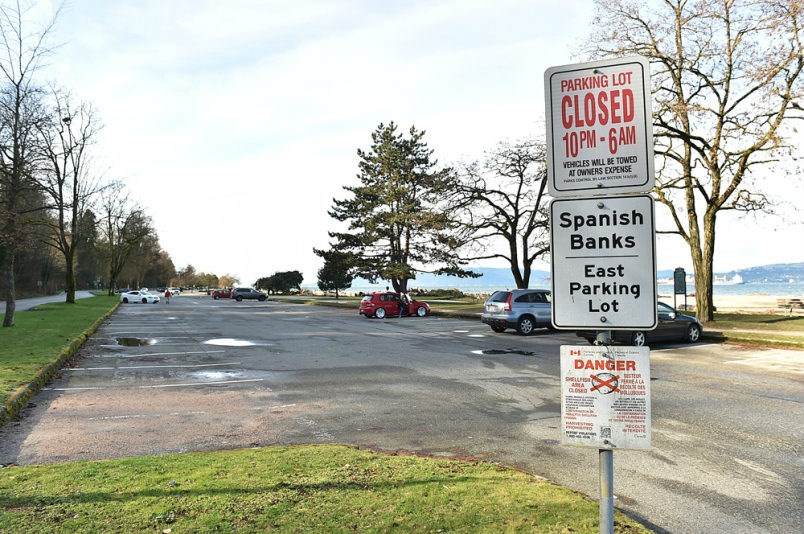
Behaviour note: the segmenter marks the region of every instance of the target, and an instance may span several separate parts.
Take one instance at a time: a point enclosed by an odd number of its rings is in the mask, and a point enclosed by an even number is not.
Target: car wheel
[[[243,298],[243,297],[239,295],[236,297],[236,301],[238,302],[242,302]]]
[[[261,302],[265,301],[266,299],[266,297],[265,296],[261,296],[257,299]]]
[[[504,332],[506,328],[501,326],[492,325],[491,328],[494,332],[499,333],[500,333]]]
[[[122,302],[127,304],[129,302],[128,298],[123,298]]]
[[[142,298],[141,302],[145,304],[146,302],[147,304],[147,298]]]
[[[213,297],[214,300],[218,300],[219,298],[217,295]]]
[[[524,316],[519,319],[517,326],[518,333],[524,336],[532,335],[535,327],[534,322],[532,318],[528,316]]]
[[[426,316],[427,312],[426,308],[422,306],[421,306],[417,308],[416,311],[417,316],[422,317]]]
[[[646,333],[637,331],[632,333],[631,338],[631,345],[639,347],[646,345]]]
[[[375,317],[381,319],[385,318],[386,314],[386,312],[384,308],[378,308],[375,312]]]
[[[686,335],[686,341],[690,343],[694,343],[700,340],[701,334],[701,328],[696,324],[691,324],[688,329]]]

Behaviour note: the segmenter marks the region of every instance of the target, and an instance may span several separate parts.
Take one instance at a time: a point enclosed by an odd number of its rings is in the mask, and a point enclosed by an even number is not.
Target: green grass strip
[[[516,470],[489,463],[378,454],[345,446],[326,445],[247,449],[36,466],[18,466],[0,469],[0,532],[239,532],[487,532],[598,533],[598,503],[579,494]],[[615,531],[619,533],[650,532],[639,524],[617,511]]]
[[[57,373],[81,345],[116,308],[120,304],[116,296],[98,296],[79,300],[74,304],[60,303],[43,304],[31,310],[15,313],[15,327],[0,328],[0,426],[13,417],[41,387]]]

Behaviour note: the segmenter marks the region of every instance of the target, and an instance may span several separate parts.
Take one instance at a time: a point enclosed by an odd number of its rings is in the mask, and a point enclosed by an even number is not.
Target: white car
[[[181,294],[180,288],[176,287],[169,287],[168,290],[170,291],[171,295],[176,296]]]
[[[121,294],[121,298],[120,299],[122,303],[153,303],[155,304],[160,302],[160,297],[144,291],[135,291],[126,292]]]

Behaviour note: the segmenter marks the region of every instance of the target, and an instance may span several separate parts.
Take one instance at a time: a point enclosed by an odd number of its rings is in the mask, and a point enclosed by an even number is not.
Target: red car
[[[211,295],[213,299],[217,300],[221,298],[231,298],[233,292],[229,289],[217,289],[212,291]]]
[[[428,304],[424,302],[406,298],[406,302],[402,303],[402,297],[400,293],[394,292],[379,292],[364,296],[360,303],[359,314],[368,318],[371,317],[383,318],[387,316],[400,316],[400,302],[402,305],[402,315],[414,315],[422,317],[430,314],[430,308]]]

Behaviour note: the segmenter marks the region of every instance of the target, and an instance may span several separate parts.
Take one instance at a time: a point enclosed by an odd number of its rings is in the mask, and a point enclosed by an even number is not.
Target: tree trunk
[[[394,291],[401,293],[407,293],[407,287],[408,279],[393,279],[391,280]]]
[[[704,217],[703,226],[702,260],[701,265],[703,270],[700,274],[701,278],[699,283],[699,274],[696,270],[696,306],[698,319],[703,323],[707,323],[714,320],[714,313],[715,309],[713,299],[713,265],[715,246],[715,234],[716,212],[708,210]]]
[[[68,254],[65,254],[66,266],[65,272],[66,292],[66,303],[74,304],[75,302],[76,283],[73,253],[71,249]]]
[[[3,274],[5,285],[5,301],[6,307],[3,324],[3,327],[10,327],[14,326],[15,305],[15,279],[14,275],[15,263],[15,257],[12,251],[6,250],[3,260]]]

